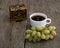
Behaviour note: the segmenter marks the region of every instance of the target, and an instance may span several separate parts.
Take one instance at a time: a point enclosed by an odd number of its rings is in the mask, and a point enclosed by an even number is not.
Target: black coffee
[[[33,18],[31,19],[37,21],[41,21],[45,19],[45,17],[37,15],[37,16],[30,17]]]

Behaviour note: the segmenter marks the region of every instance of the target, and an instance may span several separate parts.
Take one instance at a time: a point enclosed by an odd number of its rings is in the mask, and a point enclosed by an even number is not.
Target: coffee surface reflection
[[[32,16],[31,19],[35,21],[41,21],[45,19],[45,17],[37,15],[38,16]]]

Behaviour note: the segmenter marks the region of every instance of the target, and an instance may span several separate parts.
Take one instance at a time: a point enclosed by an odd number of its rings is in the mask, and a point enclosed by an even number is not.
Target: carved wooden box
[[[27,19],[27,10],[24,4],[19,4],[15,5],[11,5],[9,8],[10,16],[10,20],[13,21],[22,21]]]

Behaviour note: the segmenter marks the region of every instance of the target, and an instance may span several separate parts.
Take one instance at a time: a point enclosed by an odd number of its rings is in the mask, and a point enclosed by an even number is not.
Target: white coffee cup
[[[39,26],[44,26],[42,27],[46,26],[46,25],[51,23],[51,19],[46,17],[48,16],[47,15],[43,13],[34,13],[32,14],[31,14],[29,18],[30,18],[30,23],[32,27]],[[45,17],[45,19],[41,21],[36,21],[31,18],[34,16],[41,16]],[[47,22],[48,21],[50,22]]]

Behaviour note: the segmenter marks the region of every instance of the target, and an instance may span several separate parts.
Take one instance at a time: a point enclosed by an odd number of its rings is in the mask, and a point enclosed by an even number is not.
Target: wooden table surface
[[[0,0],[0,48],[60,48],[60,0]],[[25,39],[24,34],[25,36],[26,25],[26,21],[20,22],[10,22],[9,19],[9,5],[13,4],[17,4],[18,3],[24,3],[26,5],[28,12],[28,16],[33,13],[36,12],[41,12],[47,14],[48,17],[52,19],[52,21],[51,25],[53,25],[57,27],[57,31],[56,29],[57,33],[57,35],[55,39],[47,41],[42,41],[38,43],[36,43],[24,42]]]

